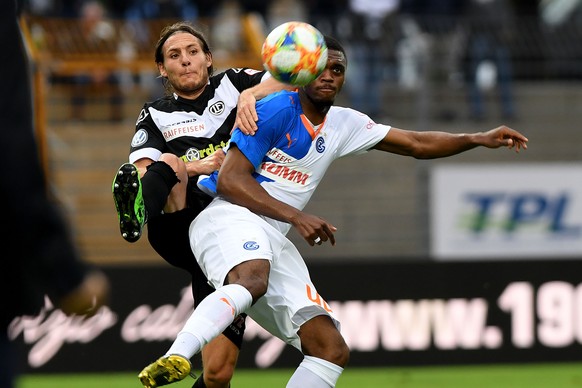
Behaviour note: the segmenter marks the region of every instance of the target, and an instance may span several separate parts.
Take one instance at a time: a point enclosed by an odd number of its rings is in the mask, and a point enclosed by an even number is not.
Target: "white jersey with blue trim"
[[[304,115],[297,92],[282,91],[269,96],[257,102],[258,130],[254,136],[245,135],[238,128],[232,133],[231,141],[256,168],[254,175],[257,180],[271,196],[298,209],[303,210],[333,161],[345,156],[365,153],[383,139],[390,130],[390,126],[375,123],[369,116],[349,108],[332,106],[321,126],[314,127]],[[263,217],[285,235],[291,226],[287,223]],[[216,175],[199,182],[208,190],[216,191]]]

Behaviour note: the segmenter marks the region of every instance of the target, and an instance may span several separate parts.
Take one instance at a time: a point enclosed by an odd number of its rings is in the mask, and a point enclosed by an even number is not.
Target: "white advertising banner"
[[[582,163],[557,163],[553,164],[490,164],[438,165],[431,169],[430,180],[430,212],[431,222],[430,231],[431,255],[435,260],[517,259],[528,259],[544,257],[565,258],[582,258]]]

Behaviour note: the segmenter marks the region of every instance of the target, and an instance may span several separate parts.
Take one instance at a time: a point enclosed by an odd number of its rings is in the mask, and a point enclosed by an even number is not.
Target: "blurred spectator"
[[[405,61],[408,68],[401,67],[400,78],[401,84],[411,89],[419,90],[419,118],[425,119],[434,115],[441,120],[450,120],[455,118],[456,114],[449,94],[462,85],[461,67],[463,36],[459,21],[459,16],[462,11],[463,0],[401,0],[401,5],[403,41],[399,42],[398,47],[399,61]],[[433,113],[433,103],[437,101],[436,110]]]
[[[256,13],[262,16],[266,20],[270,6],[273,0],[237,0],[240,6],[243,13]]]
[[[44,305],[45,295],[66,314],[94,313],[106,301],[109,289],[108,281],[100,271],[88,267],[81,259],[58,206],[47,190],[43,168],[40,161],[33,123],[32,96],[29,68],[18,22],[18,3],[14,0],[8,0],[0,17],[0,31],[3,38],[0,42],[0,66],[3,74],[10,75],[4,79],[4,86],[11,92],[0,95],[0,121],[2,125],[0,144],[3,151],[0,157],[3,167],[0,182],[0,200],[6,205],[2,216],[6,224],[1,235],[3,266],[0,276],[0,293],[4,296],[0,316],[0,388],[12,388],[18,370],[15,346],[9,339],[7,331],[11,321],[18,316],[38,314]]]
[[[314,26],[325,35],[329,35],[337,38],[345,36],[345,32],[340,33],[339,28],[340,21],[348,5],[348,0],[304,0],[304,4],[308,17],[308,22]]]
[[[478,121],[485,119],[487,115],[484,102],[484,93],[490,89],[497,88],[502,118],[507,119],[515,119],[515,110],[512,83],[513,74],[510,53],[510,42],[513,37],[516,19],[511,4],[505,0],[471,0],[466,3],[465,13],[467,22],[468,41],[467,46],[467,70],[470,110],[471,118]]]
[[[123,97],[119,85],[119,76],[115,71],[96,67],[91,70],[73,77],[72,117],[76,119],[84,119],[85,115],[84,109],[87,103],[87,96],[96,95],[107,95],[110,107],[110,121],[120,121],[123,117],[122,111]],[[83,42],[88,50],[93,50],[92,54],[99,54],[102,49],[118,46],[117,34],[114,26],[108,18],[107,11],[98,0],[90,0],[82,4],[79,17],[81,25],[81,31]]]
[[[582,24],[582,0],[543,0],[539,2],[540,29],[542,33],[540,41],[535,43],[543,46],[545,61],[545,71],[550,77],[554,78],[563,79],[582,79],[582,66],[580,66],[580,58],[582,58],[582,39],[579,38]]]
[[[257,18],[257,21],[262,31],[265,36],[270,32],[269,25],[269,13],[271,5],[273,1],[271,0],[239,0],[238,2],[240,6],[241,12],[243,16],[245,15]]]
[[[68,18],[77,18],[82,5],[84,1],[82,0],[22,0],[21,2],[22,12],[37,16]]]
[[[350,80],[345,85],[351,105],[354,109],[367,112],[370,117],[377,120],[382,113],[382,92],[391,69],[392,55],[394,51],[396,24],[399,5],[399,0],[349,0],[348,16],[340,22],[338,36],[344,43],[350,59],[346,78]]]
[[[273,0],[269,12],[269,18],[268,23],[271,28],[273,28],[281,24],[292,20],[307,21],[307,14],[306,5],[312,0],[306,0],[302,1],[296,0]]]
[[[125,15],[126,19],[133,20],[138,20],[162,18],[173,18],[192,21],[198,17],[199,11],[196,5],[191,0],[131,0],[126,8]]]
[[[129,0],[124,13],[125,23],[122,36],[128,37],[121,47],[120,54],[125,61],[131,61],[134,51],[145,52],[150,52],[152,44],[158,38],[159,32],[158,26],[153,30],[150,22],[157,19],[168,19],[183,20],[192,22],[201,16],[205,18],[207,14],[211,14],[221,2],[221,0],[210,1],[206,0]],[[157,80],[158,74],[155,67],[151,70],[144,70],[136,77],[124,74],[123,83],[129,86],[131,82],[138,82],[142,90],[147,91],[150,95],[149,100],[155,100],[164,94],[163,85]]]

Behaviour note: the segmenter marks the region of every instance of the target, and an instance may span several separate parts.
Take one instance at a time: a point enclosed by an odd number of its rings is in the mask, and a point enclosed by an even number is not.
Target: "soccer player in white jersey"
[[[188,22],[177,22],[164,27],[156,44],[154,58],[168,94],[158,99],[145,103],[137,119],[129,153],[129,163],[124,163],[116,173],[112,186],[113,197],[118,214],[121,235],[130,243],[140,239],[146,221],[148,226],[148,240],[157,253],[169,263],[190,273],[195,307],[205,296],[214,291],[208,284],[193,255],[189,243],[188,228],[198,212],[213,199],[199,190],[196,183],[199,175],[208,174],[219,168],[225,155],[222,149],[228,142],[233,126],[244,127],[249,134],[256,130],[255,101],[269,93],[290,87],[275,80],[267,72],[246,68],[233,68],[214,74],[212,53],[204,35]],[[224,332],[224,336],[219,336],[202,352],[203,372],[193,386],[197,388],[228,388],[234,371],[243,339],[245,317],[243,313]],[[138,376],[145,386],[155,387],[166,380],[166,375]],[[183,371],[191,371],[190,363],[175,367]]]
[[[527,148],[527,138],[504,125],[489,131],[470,134],[408,131],[376,123],[366,115],[351,109],[331,106],[344,83],[347,60],[344,49],[334,38],[326,37],[328,60],[326,69],[315,81],[295,92],[279,92],[257,102],[258,130],[254,136],[248,136],[235,129],[220,174],[199,182],[209,193],[215,189],[218,195],[208,207],[197,216],[190,228],[191,246],[199,264],[216,291],[201,302],[164,356],[143,370],[149,374],[170,366],[177,360],[190,358],[225,328],[240,312],[245,312],[271,333],[302,352],[304,357],[286,387],[315,388],[334,387],[349,359],[349,349],[340,333],[340,326],[329,306],[313,284],[304,260],[285,234],[293,226],[311,246],[328,242],[335,244],[334,225],[317,216],[302,211],[330,164],[341,157],[363,153],[372,149],[423,159],[447,157],[481,146],[489,148],[509,147],[518,150]]]

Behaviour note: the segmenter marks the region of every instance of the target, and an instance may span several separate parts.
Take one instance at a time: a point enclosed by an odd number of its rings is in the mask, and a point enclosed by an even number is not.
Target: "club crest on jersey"
[[[253,241],[248,241],[244,243],[243,248],[246,250],[256,250],[259,248],[259,244],[257,242]]]
[[[323,137],[321,136],[317,138],[315,147],[317,152],[319,153],[323,153],[325,150],[325,141]]]
[[[210,106],[208,109],[209,112],[213,115],[217,116],[221,114],[225,111],[225,103],[222,101],[218,101]]]
[[[134,147],[138,147],[144,144],[145,144],[148,139],[148,135],[146,131],[143,129],[139,129],[134,135],[131,142],[131,146]]]
[[[145,109],[142,109],[140,113],[136,122],[136,126],[137,125],[146,118],[149,114]]]

